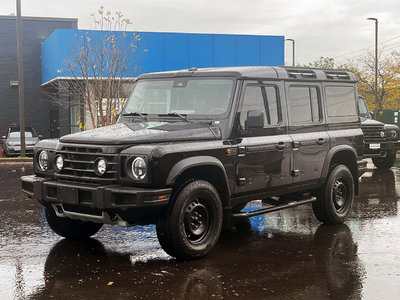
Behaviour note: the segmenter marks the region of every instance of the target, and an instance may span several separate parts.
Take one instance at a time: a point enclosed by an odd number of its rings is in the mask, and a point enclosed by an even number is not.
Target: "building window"
[[[70,127],[71,133],[75,133],[80,131],[84,129],[85,123],[84,125],[84,120],[82,112],[82,107],[79,105],[73,105],[71,106],[70,107]]]
[[[116,118],[116,113],[121,110],[126,100],[125,98],[113,98],[111,99],[103,98],[102,101],[97,110],[97,124],[101,124],[101,117],[100,108],[101,110],[104,118],[106,119],[107,113],[109,110],[110,114],[110,119],[114,120],[115,116]]]

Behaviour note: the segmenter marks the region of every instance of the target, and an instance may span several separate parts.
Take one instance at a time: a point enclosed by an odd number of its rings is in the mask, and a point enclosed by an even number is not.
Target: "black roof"
[[[320,69],[314,68],[292,67],[253,66],[242,66],[240,67],[222,67],[202,68],[200,69],[194,68],[182,70],[159,72],[143,74],[138,77],[138,79],[151,78],[179,77],[194,76],[227,76],[245,78],[290,78],[318,80],[335,80],[356,82],[355,76],[353,73],[343,70]]]

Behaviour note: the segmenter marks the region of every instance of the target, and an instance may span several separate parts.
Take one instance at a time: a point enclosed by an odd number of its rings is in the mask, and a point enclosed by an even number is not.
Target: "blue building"
[[[52,135],[57,136],[59,124],[59,108],[46,101],[41,85],[42,81],[41,48],[41,43],[56,29],[76,29],[78,20],[69,18],[27,17],[22,17],[22,32],[23,46],[25,90],[25,120],[26,126],[35,128],[38,133],[48,137]],[[19,125],[18,108],[18,76],[17,72],[18,66],[17,59],[16,16],[0,16],[0,129],[0,136],[4,136],[7,132],[7,129],[14,124]]]
[[[81,124],[89,119],[84,105],[73,105],[73,103],[84,103],[79,99],[74,99],[71,93],[66,92],[58,88],[83,74],[72,74],[65,66],[65,62],[72,59],[83,45],[85,40],[105,39],[110,32],[90,30],[80,30],[76,28],[77,19],[37,18],[25,18],[23,25],[23,37],[25,61],[24,61],[26,84],[25,89],[26,125],[34,128],[46,137],[56,137],[80,130]],[[116,36],[121,35],[125,36],[123,48],[134,44],[136,50],[128,69],[122,79],[123,83],[119,97],[126,98],[131,90],[133,79],[143,73],[183,69],[194,67],[200,68],[207,67],[270,65],[284,65],[284,36],[217,34],[171,33],[157,32],[115,32]],[[0,118],[0,131],[4,133],[11,124],[18,124],[18,112],[16,103],[18,98],[17,88],[8,83],[16,80],[17,63],[15,59],[0,60],[0,77],[3,81],[0,85],[0,104],[5,117]],[[16,58],[15,29],[8,32],[1,31],[4,37],[0,33],[0,38],[13,42],[0,43],[0,53],[5,52]],[[0,23],[3,22],[15,28],[15,17],[0,17]],[[52,104],[49,94],[56,95],[58,105]],[[34,54],[30,53],[31,45],[37,45]],[[93,76],[92,80],[98,80],[98,76]],[[34,81],[29,79],[34,73]],[[30,24],[31,19],[36,23]]]
[[[185,69],[193,67],[201,68],[208,67],[243,66],[249,66],[266,65],[271,66],[284,65],[284,36],[243,35],[213,34],[178,33],[148,32],[115,32],[116,35],[127,35],[124,42],[126,47],[132,44],[138,46],[134,58],[140,60],[140,70],[131,69],[127,77],[135,77],[143,73],[174,70]],[[74,51],[82,44],[81,39],[99,40],[101,35],[109,34],[107,32],[70,29],[56,29],[42,44],[42,84],[46,85],[50,81],[71,76],[69,73],[65,74],[64,61],[74,56]],[[139,62],[132,62],[136,66]]]

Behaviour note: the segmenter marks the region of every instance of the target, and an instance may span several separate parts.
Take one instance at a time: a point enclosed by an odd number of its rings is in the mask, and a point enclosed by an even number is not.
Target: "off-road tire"
[[[312,205],[314,213],[317,219],[323,223],[332,225],[335,224],[342,224],[347,218],[351,211],[354,200],[354,180],[352,175],[346,165],[335,165],[330,172],[327,181],[317,194],[317,199]]]
[[[189,260],[199,258],[205,256],[214,246],[218,240],[222,229],[223,214],[222,203],[217,191],[211,183],[203,180],[196,180],[188,183],[181,189],[173,195],[168,208],[156,225],[157,236],[161,246],[168,254],[180,260]]]
[[[372,158],[372,160],[375,166],[379,169],[387,169],[391,168],[394,164],[396,159],[396,152],[389,152],[386,156],[385,158]]]
[[[103,224],[101,223],[87,222],[68,218],[58,217],[52,208],[45,208],[45,214],[47,222],[51,229],[57,234],[68,239],[75,240],[81,240],[89,238],[95,234],[99,231]]]

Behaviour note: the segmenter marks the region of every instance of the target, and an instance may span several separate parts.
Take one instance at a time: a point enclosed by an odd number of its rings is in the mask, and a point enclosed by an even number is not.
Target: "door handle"
[[[279,142],[276,146],[277,149],[281,151],[287,148],[287,144],[283,142]]]
[[[319,138],[316,143],[319,145],[324,145],[326,142],[326,140],[322,138]]]

